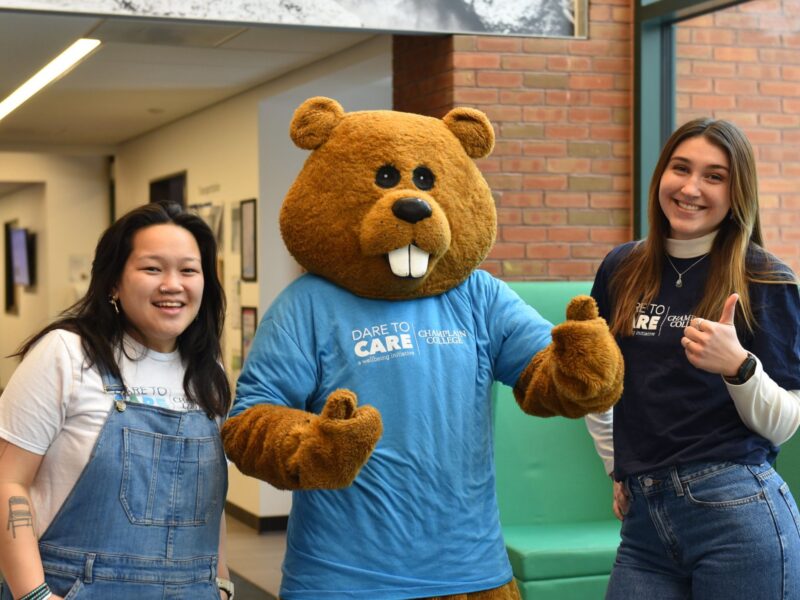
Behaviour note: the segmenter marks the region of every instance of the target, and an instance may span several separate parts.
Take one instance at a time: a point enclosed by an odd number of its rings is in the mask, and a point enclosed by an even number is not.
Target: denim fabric
[[[626,485],[631,497],[631,504],[622,526],[622,538],[606,596],[606,600],[676,600],[681,599],[704,600],[800,600],[800,519],[797,506],[786,484],[768,462],[755,467],[726,462],[697,464],[670,468],[627,478]]]
[[[105,391],[116,394],[115,401],[83,473],[52,523],[38,541],[47,582],[54,593],[68,600],[151,600],[219,600],[219,593],[215,584],[221,513],[227,488],[227,470],[217,424],[202,411],[181,412],[125,401],[116,382],[107,382]],[[10,597],[9,591],[0,586],[0,598]]]

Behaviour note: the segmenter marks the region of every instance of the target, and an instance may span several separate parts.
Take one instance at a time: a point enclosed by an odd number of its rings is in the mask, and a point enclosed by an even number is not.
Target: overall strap
[[[103,384],[104,391],[108,394],[114,394],[114,398],[117,410],[124,410],[125,403],[129,400],[134,402],[138,401],[135,395],[127,395],[125,387],[119,378],[102,368],[99,371]]]

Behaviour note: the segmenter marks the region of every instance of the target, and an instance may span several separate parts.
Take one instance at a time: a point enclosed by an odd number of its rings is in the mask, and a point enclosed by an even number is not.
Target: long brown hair
[[[611,289],[614,300],[610,326],[615,335],[631,336],[637,303],[651,303],[659,292],[670,225],[660,206],[659,193],[661,179],[676,148],[685,140],[700,136],[726,153],[729,160],[731,213],[720,224],[709,257],[710,265],[703,296],[699,304],[693,311],[697,316],[715,320],[720,317],[725,301],[733,291],[739,294],[736,322],[752,333],[755,323],[748,289],[751,282],[770,283],[791,283],[793,278],[787,275],[788,269],[780,270],[780,263],[763,249],[763,239],[760,222],[755,158],[749,141],[740,129],[728,121],[700,118],[688,122],[674,132],[663,147],[650,182],[648,198],[649,231],[647,237],[639,243],[622,263],[611,280]],[[748,250],[756,256],[756,260],[747,261]]]

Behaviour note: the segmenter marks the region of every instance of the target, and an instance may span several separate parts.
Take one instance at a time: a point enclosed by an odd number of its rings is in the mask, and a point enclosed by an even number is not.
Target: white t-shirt
[[[105,392],[97,367],[87,368],[79,335],[63,330],[54,330],[45,335],[29,352],[14,373],[0,399],[0,437],[26,450],[44,457],[30,492],[37,519],[37,534],[41,535],[47,528],[77,481],[85,466],[114,401],[114,394]],[[124,338],[125,353],[119,352],[118,363],[130,400],[181,411],[190,409],[183,387],[184,367],[178,351],[164,354],[146,348],[128,336]]]

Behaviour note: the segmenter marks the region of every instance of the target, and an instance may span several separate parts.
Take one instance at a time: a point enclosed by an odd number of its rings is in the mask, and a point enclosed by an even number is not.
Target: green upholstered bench
[[[612,485],[596,452],[583,419],[572,420],[559,417],[545,419],[526,415],[518,408],[510,388],[496,383],[493,392],[497,490],[502,528],[512,568],[524,600],[599,600],[603,598],[618,544],[620,525],[611,511]],[[591,282],[509,282],[510,287],[554,325],[564,320],[566,305],[574,295],[589,293]]]
[[[611,513],[611,486],[582,419],[574,420],[559,418],[541,419],[525,415],[517,406],[510,388],[496,384],[493,391],[497,493],[503,532],[512,567],[524,600],[599,600],[603,598],[619,540],[619,523]],[[567,302],[576,295],[589,293],[591,282],[509,282],[510,286],[543,316],[554,324],[564,321]],[[776,463],[777,470],[788,483],[796,499],[800,498],[800,432],[782,447]]]
[[[793,495],[796,501],[800,503],[800,432],[797,432],[790,440],[782,445],[781,449],[776,462],[776,469],[788,484]]]

